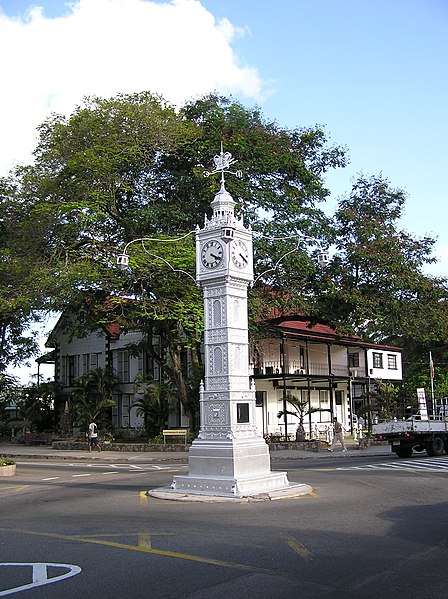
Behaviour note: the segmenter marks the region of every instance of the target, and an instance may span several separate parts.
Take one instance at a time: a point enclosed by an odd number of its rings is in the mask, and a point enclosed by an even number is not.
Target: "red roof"
[[[284,320],[272,324],[275,328],[288,330],[292,334],[296,333],[298,336],[307,337],[314,340],[318,339],[322,341],[338,341],[344,344],[354,344],[365,347],[375,347],[388,349],[401,352],[402,348],[387,345],[379,343],[366,342],[362,341],[360,337],[356,335],[351,336],[340,334],[335,330],[329,326],[322,323],[311,324],[309,320],[298,319]]]

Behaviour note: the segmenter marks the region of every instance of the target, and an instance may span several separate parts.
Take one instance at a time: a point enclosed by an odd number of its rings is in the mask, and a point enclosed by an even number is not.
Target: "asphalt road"
[[[180,464],[71,462],[19,460],[16,477],[0,478],[0,596],[49,598],[156,599],[273,598],[407,598],[447,595],[448,521],[447,499],[448,455],[437,458],[418,456],[402,461],[393,456],[350,457],[346,455],[324,459],[275,461],[273,468],[288,471],[290,481],[311,484],[314,493],[294,500],[241,503],[179,503],[147,497],[147,489],[169,485],[174,473],[187,470]]]

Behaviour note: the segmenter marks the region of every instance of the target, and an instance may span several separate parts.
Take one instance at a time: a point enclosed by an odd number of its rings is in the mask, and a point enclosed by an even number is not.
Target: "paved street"
[[[353,450],[345,454],[323,452],[306,457],[281,454],[272,459],[272,469],[287,469],[290,481],[310,484],[314,492],[300,499],[265,502],[205,504],[171,502],[147,497],[147,489],[169,485],[174,472],[186,471],[179,455],[156,462],[156,456],[136,456],[83,455],[84,459],[47,457],[19,458],[16,476],[0,479],[0,569],[0,596],[10,596],[67,599],[99,596],[109,598],[207,599],[217,596],[259,598],[399,598],[446,594],[448,575],[446,571],[448,527],[446,495],[448,456],[435,459],[422,456],[400,461],[384,447],[363,452]]]

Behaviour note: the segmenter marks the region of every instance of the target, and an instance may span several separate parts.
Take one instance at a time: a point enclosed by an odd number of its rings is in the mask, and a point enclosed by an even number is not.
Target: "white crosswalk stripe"
[[[414,459],[395,461],[373,464],[357,465],[337,468],[337,470],[380,470],[413,471],[440,472],[448,472],[448,456],[442,456],[429,459],[424,457]]]

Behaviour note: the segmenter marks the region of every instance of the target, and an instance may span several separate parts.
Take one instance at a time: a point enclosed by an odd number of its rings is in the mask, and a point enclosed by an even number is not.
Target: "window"
[[[85,375],[90,371],[92,370],[96,370],[98,367],[98,354],[83,354],[82,357],[82,374]]]
[[[387,355],[388,369],[391,370],[397,370],[397,356],[394,354],[389,354]]]
[[[129,373],[129,353],[126,349],[122,351],[118,351],[117,375],[121,382],[130,382],[129,379],[130,374]]]
[[[320,389],[322,390],[319,390],[319,402],[321,406],[324,405],[327,407],[329,402],[329,394],[328,390],[324,389]]]
[[[382,369],[383,367],[383,354],[381,353],[373,352],[373,367],[375,368]]]
[[[359,383],[353,383],[352,386],[352,395],[353,399],[360,399],[364,398],[364,385]]]
[[[299,357],[300,369],[304,369],[305,367],[305,358],[304,347],[302,346],[300,346],[299,351]]]
[[[256,403],[256,407],[263,407],[263,406],[266,402],[267,391],[256,391],[255,393]]]
[[[72,355],[67,357],[68,369],[68,381],[67,381],[69,386],[73,386],[76,379],[79,376],[78,369],[79,356]]]
[[[249,423],[249,404],[247,403],[237,403],[237,423]]]
[[[355,353],[349,353],[348,356],[348,364],[350,368],[360,367],[358,366],[360,365],[359,358],[359,353],[357,352],[353,352]]]

